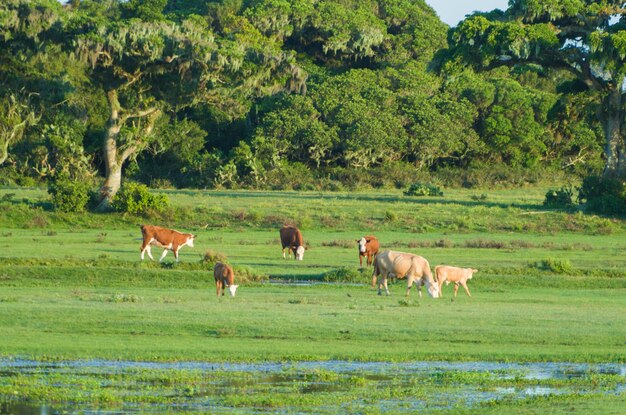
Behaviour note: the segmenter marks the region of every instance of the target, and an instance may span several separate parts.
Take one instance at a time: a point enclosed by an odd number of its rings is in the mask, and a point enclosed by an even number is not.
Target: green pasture
[[[626,363],[626,225],[625,220],[542,209],[544,189],[483,191],[448,190],[443,198],[408,198],[397,192],[318,193],[219,191],[167,191],[173,208],[165,214],[139,217],[116,214],[63,214],[50,211],[45,190],[0,188],[0,358],[44,361],[104,359],[115,361],[212,362],[361,361],[365,362],[462,361]],[[434,266],[442,263],[480,269],[468,286],[474,296],[452,298],[452,286],[445,287],[442,299],[419,298],[415,289],[407,299],[403,280],[391,285],[391,296],[378,296],[369,285],[371,270],[359,269],[356,239],[366,234],[377,234],[383,248],[419,253]],[[520,399],[500,399],[480,404],[482,413],[505,413],[513,407],[518,413],[566,413],[572,405],[583,413],[616,413],[624,402],[623,386],[616,394],[567,392],[564,396],[528,397],[518,412]],[[195,248],[183,247],[177,264],[170,252],[163,264],[139,259],[140,223],[158,224],[198,234]],[[240,287],[236,298],[217,298],[206,254],[223,254],[236,269]],[[301,226],[308,248],[303,261],[283,260],[277,231],[284,221]],[[238,401],[231,397],[229,407],[248,411],[260,407],[293,408],[291,393],[271,389]],[[0,386],[0,395],[13,387],[23,398],[34,402],[55,399],[47,380],[42,387],[27,381]],[[337,380],[340,394],[325,397],[348,403],[371,387],[368,380],[349,385]],[[298,407],[300,412],[324,413],[323,395],[314,395],[309,406]],[[464,414],[470,404],[430,408],[437,413]],[[343,406],[335,412],[377,413],[369,407]],[[412,388],[401,386],[407,397],[423,386],[420,379]],[[487,388],[508,387],[505,382],[496,381]],[[162,250],[153,247],[153,257],[158,258]],[[585,380],[590,388],[599,378]]]

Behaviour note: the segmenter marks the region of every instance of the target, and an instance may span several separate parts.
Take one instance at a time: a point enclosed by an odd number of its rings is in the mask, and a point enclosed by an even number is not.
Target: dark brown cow
[[[214,277],[216,285],[217,296],[224,295],[224,289],[227,288],[231,296],[235,298],[236,291],[239,285],[234,285],[234,272],[231,266],[227,264],[221,262],[217,262],[214,267]]]
[[[305,250],[303,238],[301,233],[295,226],[285,225],[280,230],[280,234],[283,256],[283,258],[286,258],[285,251],[287,249],[289,253],[289,258],[291,258],[292,251],[294,255],[294,259],[298,260],[302,260]]]
[[[372,265],[373,260],[378,252],[379,250],[379,242],[375,236],[370,235],[363,237],[359,240],[355,241],[359,244],[359,260],[361,268],[362,266],[362,261],[363,257],[366,257],[366,262],[367,266]]]
[[[194,240],[196,235],[187,233],[183,233],[173,230],[156,226],[146,225],[142,225],[141,230],[143,237],[143,242],[140,249],[142,261],[144,258],[144,253],[147,251],[149,258],[153,260],[151,253],[151,245],[164,248],[164,251],[161,256],[159,263],[163,260],[169,250],[173,251],[177,262],[179,261],[178,250],[186,245],[193,247]]]

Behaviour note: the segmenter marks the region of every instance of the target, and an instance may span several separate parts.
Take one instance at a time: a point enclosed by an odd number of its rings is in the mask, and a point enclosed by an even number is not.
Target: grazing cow
[[[151,253],[151,245],[164,248],[164,251],[161,256],[159,263],[163,260],[169,250],[173,251],[177,263],[179,260],[178,253],[179,249],[186,245],[193,247],[194,240],[196,235],[187,233],[183,233],[173,230],[156,226],[146,225],[142,225],[141,230],[143,237],[143,242],[140,249],[142,261],[144,258],[144,253],[147,251],[149,258],[153,260]]]
[[[291,258],[292,251],[294,255],[294,259],[299,260],[303,260],[303,257],[305,249],[302,234],[297,228],[293,226],[285,225],[280,230],[280,234],[283,256],[283,258],[286,258],[285,253],[286,248],[289,253],[289,258]]]
[[[378,285],[378,294],[381,295],[381,288],[383,285],[388,296],[389,292],[387,285],[387,278],[391,277],[402,278],[407,277],[407,287],[406,296],[408,296],[413,283],[416,283],[419,295],[421,298],[421,286],[426,285],[429,295],[433,298],[439,298],[439,289],[432,275],[428,261],[422,257],[414,254],[394,251],[383,251],[377,255],[374,261],[374,271],[372,277],[372,286],[376,285],[377,278],[380,274],[382,278]]]
[[[470,268],[461,268],[450,266],[440,265],[435,267],[435,274],[440,292],[442,295],[442,287],[444,282],[448,285],[454,282],[454,297],[456,297],[459,285],[462,285],[469,297],[472,297],[467,286],[467,281],[473,277],[473,273],[478,272],[478,270]]]
[[[224,295],[225,288],[227,288],[231,296],[235,298],[236,291],[239,285],[234,285],[234,273],[232,267],[229,265],[221,262],[217,262],[214,267],[214,277],[216,285],[217,296]]]
[[[379,250],[379,243],[376,237],[371,235],[363,237],[359,240],[355,241],[359,244],[359,260],[361,268],[362,266],[362,261],[363,257],[366,257],[366,262],[367,266],[370,266]]]

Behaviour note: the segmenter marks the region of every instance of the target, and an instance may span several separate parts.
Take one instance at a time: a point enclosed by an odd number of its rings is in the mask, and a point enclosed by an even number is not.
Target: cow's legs
[[[439,296],[442,297],[444,296],[442,296],[443,290],[442,291],[443,284],[443,280],[437,280],[437,283],[439,291]]]
[[[174,249],[176,250],[173,250],[175,257],[176,262],[180,262],[179,261],[178,249]]]
[[[151,247],[149,244],[145,246],[141,252],[141,258],[142,262],[144,258],[144,253],[146,253],[146,251],[148,255],[151,260],[155,260],[154,259],[151,254]]]
[[[379,283],[378,288],[378,295],[382,295],[381,288],[384,287],[385,289],[386,295],[389,296],[390,294],[387,283],[387,276],[383,275],[382,278]]]
[[[360,267],[362,267],[362,261],[363,257],[359,252],[359,259]],[[369,266],[369,263],[368,264]]]
[[[162,261],[167,254],[168,250],[169,249],[165,249],[162,254],[160,258],[159,262],[163,262]]]
[[[220,291],[222,290],[223,287],[223,284],[221,280],[216,280],[216,292],[218,299],[220,295]],[[222,294],[223,296],[223,293]]]
[[[461,282],[462,285],[466,292],[469,297],[471,297],[471,295],[467,286],[466,283]]]
[[[458,282],[454,284],[454,297],[456,298],[459,286],[459,283]]]

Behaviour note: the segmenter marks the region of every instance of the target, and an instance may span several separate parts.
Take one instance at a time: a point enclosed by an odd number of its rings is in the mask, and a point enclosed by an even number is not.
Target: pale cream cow
[[[406,296],[408,296],[413,283],[417,284],[419,296],[421,297],[421,286],[426,285],[429,295],[433,298],[439,298],[439,289],[432,275],[428,261],[422,257],[414,254],[394,251],[383,251],[376,256],[374,263],[374,271],[372,277],[372,285],[376,286],[377,277],[381,275],[381,280],[378,284],[378,294],[381,295],[381,288],[384,287],[387,295],[389,295],[389,291],[387,285],[387,278],[391,277],[402,278],[407,277],[407,287]]]

